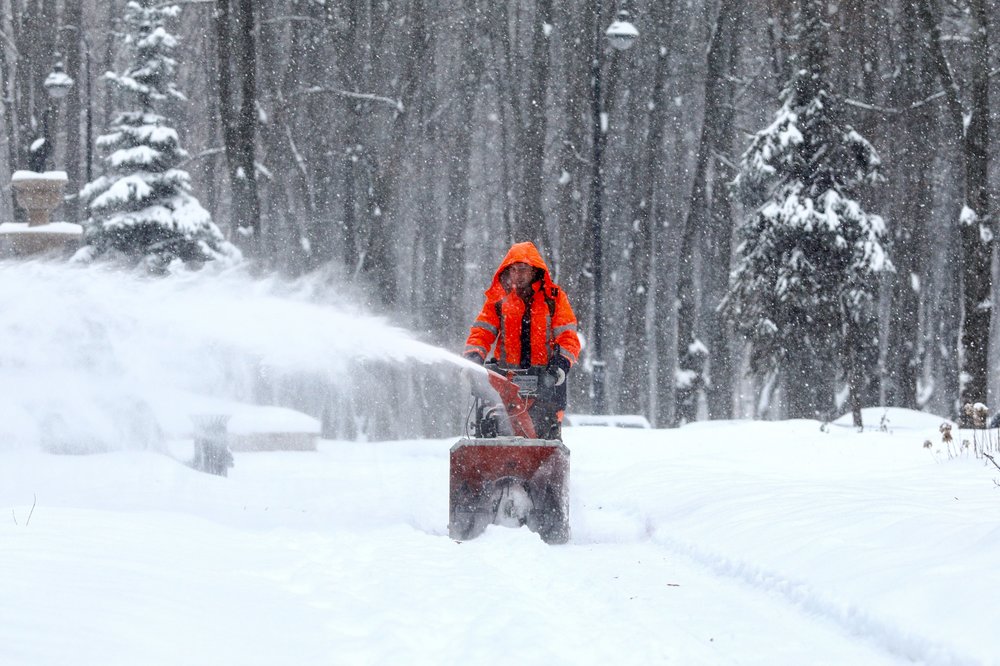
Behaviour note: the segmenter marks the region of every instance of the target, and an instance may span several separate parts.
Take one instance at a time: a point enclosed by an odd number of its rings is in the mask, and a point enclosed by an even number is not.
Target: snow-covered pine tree
[[[830,92],[824,77],[827,60],[825,40],[829,27],[822,21],[824,1],[803,0],[799,17],[799,49],[792,76],[781,95],[783,103],[772,124],[755,135],[741,162],[735,183],[748,210],[752,211],[740,226],[736,265],[724,306],[729,317],[750,343],[751,372],[761,378],[779,371],[789,418],[829,418],[835,405],[835,380],[839,371],[847,375],[856,422],[860,420],[859,383],[875,369],[870,353],[876,344],[874,303],[878,287],[877,273],[892,269],[883,245],[885,227],[881,217],[865,212],[857,200],[860,188],[880,181],[878,156],[870,144],[842,120],[839,102]]]
[[[152,7],[131,0],[125,8],[124,48],[132,57],[131,65],[122,73],[107,72],[104,77],[119,90],[121,102],[132,101],[134,109],[119,114],[96,144],[105,152],[104,173],[81,191],[81,196],[88,204],[87,245],[77,256],[88,259],[110,252],[147,265],[151,270],[162,270],[175,260],[195,264],[214,259],[236,260],[240,255],[235,247],[226,241],[208,213],[191,193],[189,173],[177,167],[188,155],[180,146],[178,135],[164,116],[155,113],[157,105],[169,98],[186,100],[174,83],[176,62],[171,55],[178,41],[166,28],[167,23],[178,16],[180,9],[176,4]]]

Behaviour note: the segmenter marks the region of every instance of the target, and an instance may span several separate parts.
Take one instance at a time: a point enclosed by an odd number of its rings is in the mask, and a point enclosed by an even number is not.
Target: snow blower
[[[561,441],[538,439],[529,412],[538,394],[538,385],[542,369],[499,369],[495,364],[486,364],[486,374],[477,373],[471,379],[475,401],[470,421],[473,436],[460,439],[450,450],[450,508],[449,535],[456,540],[468,540],[477,537],[491,524],[513,527],[527,526],[549,544],[565,544],[569,537],[568,510],[568,484],[570,452]]]

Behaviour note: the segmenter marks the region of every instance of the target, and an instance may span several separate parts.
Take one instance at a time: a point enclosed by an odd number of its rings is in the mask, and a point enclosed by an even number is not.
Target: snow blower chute
[[[515,527],[526,525],[548,544],[563,544],[569,539],[568,504],[569,450],[561,441],[538,439],[529,412],[538,392],[540,369],[497,369],[495,365],[487,364],[485,374],[477,373],[471,379],[475,405],[470,424],[474,436],[461,439],[450,450],[450,508],[449,535],[455,540],[469,540],[479,535],[491,524]]]

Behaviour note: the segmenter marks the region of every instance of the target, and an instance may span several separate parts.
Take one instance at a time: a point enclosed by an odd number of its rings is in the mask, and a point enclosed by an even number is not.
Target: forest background
[[[320,272],[367,295],[369,306],[457,353],[498,260],[513,241],[534,240],[569,295],[588,343],[594,338],[596,301],[604,345],[608,412],[644,414],[661,427],[699,418],[787,417],[788,372],[749,373],[748,346],[720,312],[737,250],[737,228],[749,214],[731,187],[752,137],[772,123],[803,48],[802,4],[791,0],[639,0],[617,5],[609,1],[369,0],[178,0],[182,11],[170,30],[179,38],[177,88],[187,96],[159,108],[179,132],[196,197],[258,271],[294,276]],[[819,10],[826,49],[825,80],[847,123],[877,149],[883,178],[860,193],[865,209],[884,217],[893,270],[879,274],[877,350],[866,367],[863,406],[896,405],[957,417],[961,405],[998,395],[993,202],[997,179],[992,149],[997,115],[989,96],[999,65],[990,37],[1000,6],[987,0],[807,0]],[[101,156],[93,144],[123,105],[102,74],[123,69],[123,0],[0,0],[0,220],[18,219],[10,189],[11,173],[26,166],[47,114],[56,141],[51,163],[68,173],[71,195],[102,172]],[[594,346],[588,346],[573,374],[571,410],[593,411]],[[640,34],[630,50],[608,47],[604,31],[622,9]],[[41,86],[59,58],[75,84],[65,99],[53,101]],[[79,197],[70,196],[60,214],[71,222],[88,216]],[[602,258],[595,272],[595,231]]]

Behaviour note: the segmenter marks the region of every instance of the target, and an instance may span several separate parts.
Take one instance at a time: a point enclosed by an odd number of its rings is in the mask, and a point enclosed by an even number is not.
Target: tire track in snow
[[[750,563],[707,551],[689,543],[654,533],[650,536],[652,542],[707,569],[717,576],[730,579],[782,598],[805,613],[825,619],[840,626],[847,634],[865,641],[893,655],[913,662],[938,666],[981,666],[984,662],[959,652],[947,644],[926,638],[894,625],[850,603],[837,601],[801,581],[786,577]]]

